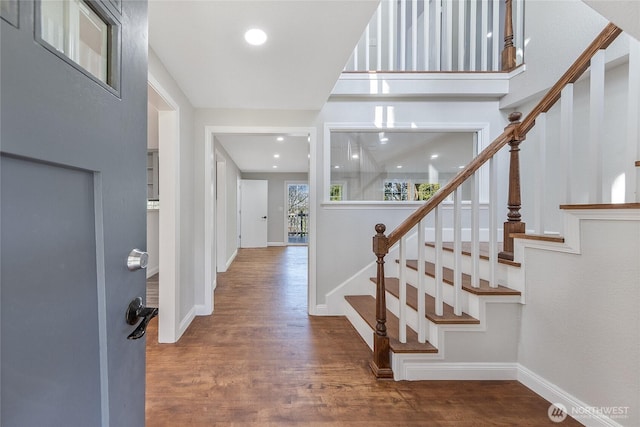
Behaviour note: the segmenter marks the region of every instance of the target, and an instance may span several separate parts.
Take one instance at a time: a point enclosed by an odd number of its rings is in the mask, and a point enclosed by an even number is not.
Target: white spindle
[[[418,288],[417,292],[418,304],[418,341],[423,344],[426,340],[426,328],[425,305],[426,282],[425,267],[426,256],[425,255],[425,221],[423,218],[418,225],[418,234],[417,238],[418,250],[417,272],[418,276]]]
[[[454,192],[454,263],[453,267],[454,281],[454,314],[458,316],[462,315],[462,263],[461,230],[461,189],[459,186]]]
[[[442,1],[440,0],[435,0],[435,37],[434,44],[435,52],[434,57],[435,59],[434,70],[438,71],[442,71],[442,64],[441,60],[442,50]]]
[[[444,18],[445,26],[444,31],[447,33],[444,36],[444,40],[445,40],[443,48],[444,49],[443,53],[444,59],[443,71],[452,71],[453,67],[452,65],[453,53],[454,46],[453,43],[453,5],[451,0],[444,0],[443,3],[445,19]]]
[[[477,31],[477,5],[474,1],[470,5],[469,13],[470,13],[469,43],[469,71],[476,71]]]
[[[491,287],[497,287],[496,275],[498,250],[497,243],[498,228],[497,211],[498,198],[497,195],[497,162],[494,155],[489,161],[490,176],[489,181],[490,192],[489,209],[489,252],[490,274],[489,282]]]
[[[400,41],[400,70],[405,72],[406,68],[406,0],[400,0],[400,35],[399,33]]]
[[[424,4],[423,13],[424,42],[424,47],[423,51],[424,57],[424,71],[430,71],[430,13],[431,5],[430,0],[423,0]]]
[[[458,64],[457,71],[465,71],[465,43],[467,42],[466,37],[466,27],[465,23],[466,7],[466,2],[462,1],[458,3],[458,45],[457,50],[458,56],[457,60]]]
[[[488,71],[488,44],[489,42],[488,37],[489,27],[488,0],[481,0],[481,35],[480,33],[481,41],[481,71]]]
[[[629,75],[628,87],[627,126],[627,144],[628,150],[627,159],[627,164],[625,170],[626,181],[625,186],[626,195],[625,202],[640,202],[640,168],[635,167],[635,161],[640,160],[640,120],[637,119],[640,117],[640,41],[630,38],[628,71]]]
[[[546,186],[546,146],[547,142],[546,129],[546,113],[541,113],[536,120],[536,127],[534,128],[538,139],[535,144],[537,151],[537,160],[535,166],[535,180],[536,180],[534,196],[534,228],[536,233],[540,234],[544,234],[545,230],[545,196],[548,190]]]
[[[435,224],[435,293],[435,307],[436,315],[441,316],[443,315],[443,291],[442,270],[443,266],[442,259],[442,219],[441,204],[438,204],[435,209],[434,226]]]
[[[471,233],[471,241],[472,275],[471,273],[472,279],[471,283],[473,287],[480,287],[480,241],[479,234],[480,230],[479,209],[479,204],[480,184],[479,173],[478,171],[470,177],[472,189],[472,207],[471,214],[472,218]]]
[[[523,63],[524,53],[524,0],[516,0],[515,2],[514,37],[514,44],[517,50],[516,57],[516,65]],[[518,51],[521,53],[519,57]]]
[[[582,200],[582,202],[593,203],[602,203],[603,174],[602,149],[604,141],[604,101],[605,73],[605,51],[601,49],[591,59],[590,88],[589,153],[587,173],[585,180],[588,184],[589,191],[588,200]]]
[[[572,203],[572,181],[573,165],[572,156],[573,152],[572,148],[573,144],[573,121],[574,91],[573,84],[568,84],[562,89],[560,103],[561,114],[560,135],[560,143],[562,147],[562,163],[564,166],[564,173],[565,177],[564,184],[564,197],[564,203]]]
[[[492,55],[493,63],[491,71],[499,71],[501,67],[500,64],[501,55],[500,46],[500,29],[501,25],[499,17],[501,16],[499,12],[501,0],[493,0],[492,9],[493,13],[492,24]]]
[[[406,237],[404,236],[400,239],[399,248],[399,341],[402,343],[406,343],[406,314],[407,310],[406,301],[406,249]]]
[[[370,24],[368,24],[365,29],[365,50],[364,54],[365,60],[365,66],[364,70],[367,71],[371,70],[370,53],[370,46],[371,42],[370,33]]]
[[[388,8],[388,71],[395,71],[394,60],[395,31],[395,21],[394,17],[395,3],[394,1],[387,2]]]
[[[353,67],[353,71],[358,71],[359,69],[359,63],[358,65],[359,57],[359,47],[360,43],[358,43],[355,48],[353,54],[353,63],[354,63]]]
[[[412,7],[411,14],[411,39],[412,55],[412,64],[411,68],[413,71],[417,71],[418,59],[418,15],[417,11],[418,7],[418,0],[414,0],[410,2]]]
[[[380,4],[376,11],[376,66],[376,70],[381,71],[382,69],[382,7]]]

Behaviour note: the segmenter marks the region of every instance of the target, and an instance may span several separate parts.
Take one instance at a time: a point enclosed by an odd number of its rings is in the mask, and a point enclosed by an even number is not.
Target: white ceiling
[[[195,108],[205,108],[303,110],[319,110],[326,101],[338,77],[380,0],[232,0],[150,0],[149,5],[149,44]],[[244,40],[244,31],[255,27],[263,29],[269,35],[266,44],[260,47],[250,46]]]
[[[309,169],[309,144],[307,135],[257,134],[220,134],[215,136],[242,172],[265,172],[290,173],[297,172],[306,173]],[[277,140],[282,137],[282,141]]]

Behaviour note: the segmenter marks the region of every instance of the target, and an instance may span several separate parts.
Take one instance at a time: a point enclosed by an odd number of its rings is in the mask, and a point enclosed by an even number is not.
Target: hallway
[[[341,317],[311,317],[307,315],[307,246],[292,246],[261,249],[242,249],[227,272],[218,275],[214,315],[205,317],[197,317],[177,344],[157,344],[157,319],[150,324],[147,341],[146,427],[170,426],[175,427],[227,425],[242,426],[470,426],[503,425],[533,426],[554,425],[547,416],[548,403],[516,381],[416,382],[376,381],[368,369],[370,351],[346,319]],[[569,418],[561,425],[580,425]]]

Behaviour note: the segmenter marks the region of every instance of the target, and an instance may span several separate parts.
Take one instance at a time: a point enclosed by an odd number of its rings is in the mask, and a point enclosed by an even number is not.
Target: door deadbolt
[[[148,253],[137,249],[133,249],[129,254],[127,260],[127,268],[131,271],[147,268],[148,262]]]

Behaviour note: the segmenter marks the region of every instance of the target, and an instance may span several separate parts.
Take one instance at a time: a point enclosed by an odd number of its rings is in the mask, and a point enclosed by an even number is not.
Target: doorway
[[[303,183],[287,182],[285,198],[287,205],[285,218],[286,224],[286,233],[285,240],[288,245],[308,245],[309,197],[309,187],[308,183]]]

